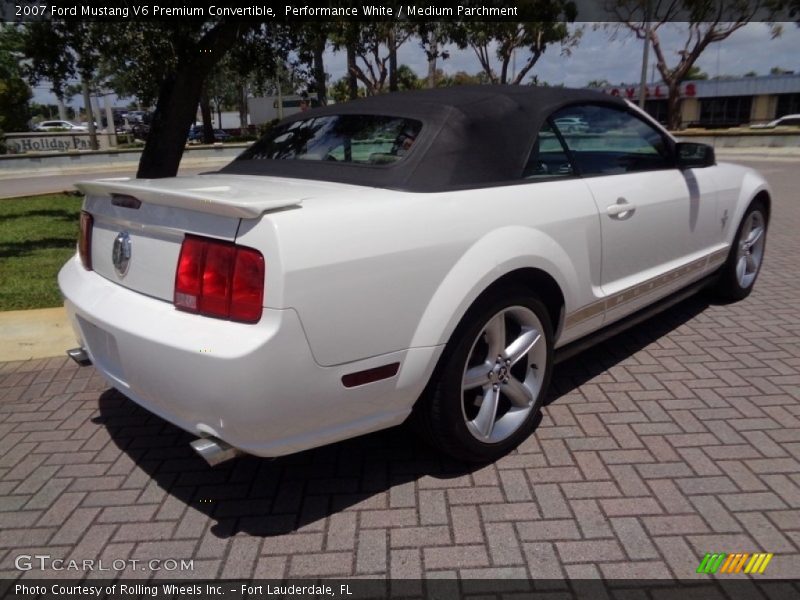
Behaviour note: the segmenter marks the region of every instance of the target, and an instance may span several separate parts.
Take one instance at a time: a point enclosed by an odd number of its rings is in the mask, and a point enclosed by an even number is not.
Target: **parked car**
[[[555,120],[560,132],[565,133],[584,133],[589,131],[590,127],[581,117],[560,117]]]
[[[772,196],[764,178],[749,168],[717,162],[711,146],[678,141],[632,103],[593,91],[517,86],[471,86],[382,95],[307,111],[284,120],[217,173],[161,179],[107,179],[77,184],[85,194],[78,254],[62,268],[58,281],[80,344],[70,355],[83,364],[92,363],[110,384],[143,407],[199,437],[192,445],[212,464],[242,452],[263,456],[284,455],[400,424],[410,416],[434,444],[458,459],[486,462],[508,452],[532,432],[556,362],[706,286],[727,299],[742,299],[751,292],[762,264]],[[580,119],[591,127],[592,137],[560,135],[563,119]]]
[[[63,130],[77,133],[80,132],[87,132],[88,128],[84,126],[76,125],[68,121],[56,120],[52,120],[48,121],[44,121],[35,126],[34,131],[58,131]]]
[[[771,129],[776,127],[791,126],[800,126],[800,114],[789,114],[774,120],[766,124],[758,124],[750,125],[750,128],[755,129]]]
[[[146,141],[150,131],[150,126],[148,123],[136,122],[130,127],[130,132],[135,139]]]
[[[151,114],[147,111],[140,111],[133,110],[129,111],[122,112],[122,117],[128,120],[128,122],[132,124],[137,123],[150,123]]]
[[[203,126],[201,125],[193,125],[190,129],[187,140],[190,142],[202,142],[204,137]],[[232,136],[223,130],[221,129],[214,129],[214,142],[224,142],[230,139]]]

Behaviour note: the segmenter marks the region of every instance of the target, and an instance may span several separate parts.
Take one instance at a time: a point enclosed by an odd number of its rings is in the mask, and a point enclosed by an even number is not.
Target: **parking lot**
[[[708,578],[695,572],[705,553],[774,553],[763,577],[789,578],[800,573],[800,200],[800,162],[753,162],[770,180],[775,194],[764,269],[750,299],[726,306],[698,296],[557,367],[552,394],[535,435],[498,463],[473,469],[441,459],[403,427],[276,460],[246,457],[212,469],[188,449],[192,437],[141,409],[107,386],[91,368],[78,368],[64,357],[0,364],[0,578],[63,576],[85,577],[84,571],[18,570],[18,556],[46,554],[57,560],[128,561],[116,576],[206,578],[358,576],[404,578],[451,576],[490,578]],[[190,567],[171,570],[167,561],[193,560]],[[89,577],[109,577],[109,572],[92,571]]]

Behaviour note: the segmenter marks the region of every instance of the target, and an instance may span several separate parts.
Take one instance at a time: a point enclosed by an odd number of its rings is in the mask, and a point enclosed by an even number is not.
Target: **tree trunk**
[[[213,123],[210,100],[207,91],[206,86],[203,86],[200,98],[201,115],[203,126],[203,144],[213,144],[215,140]]]
[[[438,36],[435,30],[431,32],[430,36],[428,52],[428,62],[427,85],[428,88],[436,88],[436,76],[437,60],[439,52]]]
[[[247,86],[245,82],[241,82],[239,89],[239,98],[238,107],[240,126],[240,135],[246,135],[248,127],[248,117],[247,94]]]
[[[389,29],[387,43],[389,51],[389,91],[394,92],[398,91],[398,80],[397,49],[396,28],[392,25]]]
[[[513,55],[507,54],[503,56],[502,61],[500,79],[500,84],[504,85],[508,83],[508,70],[510,61]]]
[[[346,46],[347,64],[347,71],[348,91],[349,99],[353,100],[358,98],[358,86],[356,74],[356,52],[355,43],[349,39]]]
[[[313,62],[314,77],[316,88],[317,98],[320,106],[327,106],[327,84],[324,66],[324,54],[326,43],[326,36],[320,33],[315,40]]]
[[[161,83],[148,137],[140,159],[137,174],[137,178],[157,178],[172,177],[177,174],[190,126],[194,122],[202,88],[211,70],[235,43],[244,29],[251,27],[225,21],[206,33],[197,45],[195,57],[184,62],[179,62],[174,72],[169,74]],[[212,47],[215,52],[202,52]]]
[[[669,129],[672,131],[677,131],[681,127],[680,96],[680,90],[679,83],[672,84],[668,84],[668,119]]]
[[[194,70],[194,64],[182,68],[165,79],[161,84],[155,111],[153,115],[150,132],[140,160],[136,178],[157,178],[172,177],[176,175],[185,146],[188,131],[194,119],[205,74],[201,75]]]

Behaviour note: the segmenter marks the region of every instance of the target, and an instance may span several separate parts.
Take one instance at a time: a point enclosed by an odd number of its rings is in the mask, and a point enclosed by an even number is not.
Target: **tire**
[[[751,292],[760,271],[764,256],[768,221],[765,207],[762,201],[755,201],[749,206],[740,223],[726,262],[723,266],[715,292],[721,299],[729,301],[737,301],[746,298]]]
[[[531,433],[549,385],[553,364],[553,333],[547,309],[537,297],[523,290],[505,289],[478,299],[458,326],[445,350],[428,388],[428,392],[417,405],[417,420],[421,430],[433,445],[457,460],[483,463],[495,460],[514,448]]]

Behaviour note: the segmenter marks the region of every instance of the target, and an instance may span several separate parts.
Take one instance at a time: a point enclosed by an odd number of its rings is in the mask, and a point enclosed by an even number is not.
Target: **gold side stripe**
[[[714,252],[702,258],[698,259],[622,291],[587,305],[566,315],[564,329],[571,328],[611,309],[619,307],[631,302],[640,296],[657,290],[679,279],[696,273],[726,258],[729,250],[725,248]]]

